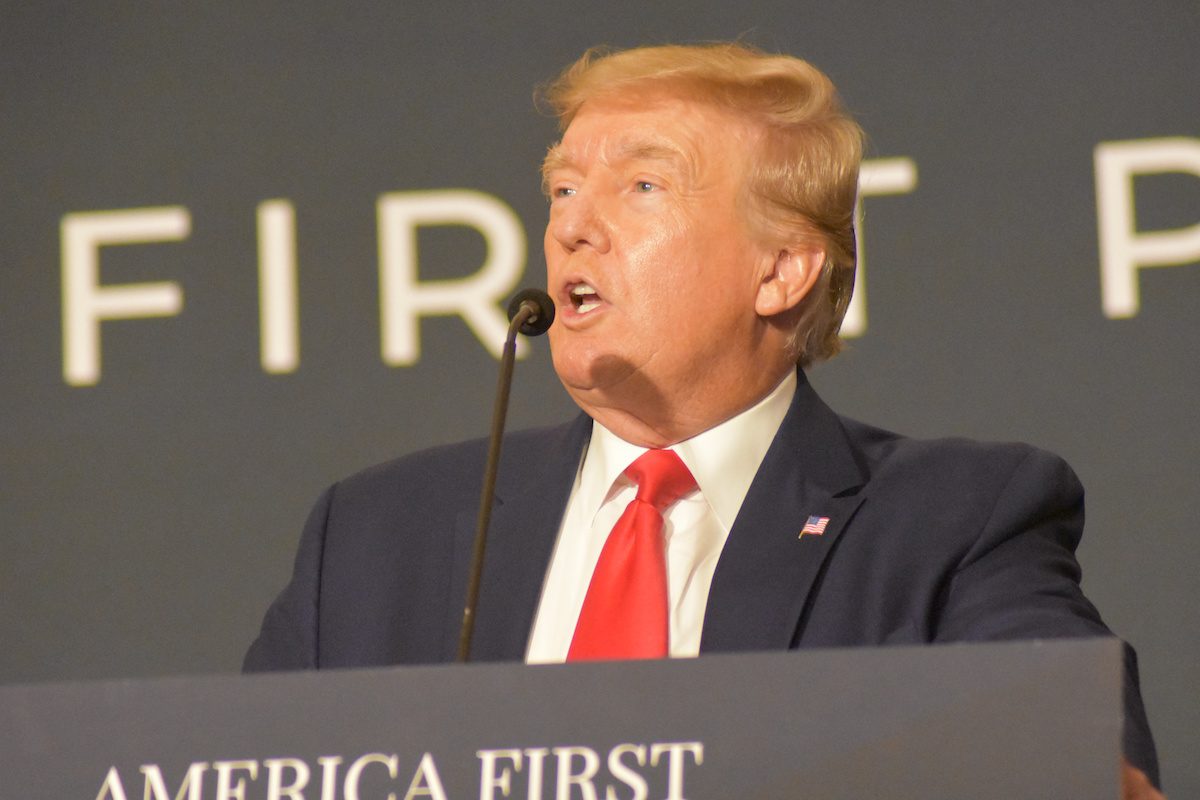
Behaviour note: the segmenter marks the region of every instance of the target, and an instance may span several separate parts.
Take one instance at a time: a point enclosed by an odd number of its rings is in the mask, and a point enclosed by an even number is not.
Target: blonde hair
[[[842,108],[831,80],[810,64],[795,57],[766,53],[739,42],[698,45],[667,45],[616,51],[594,47],[538,92],[541,101],[558,117],[560,130],[565,130],[586,101],[644,89],[660,89],[719,106],[758,121],[765,130],[746,183],[752,209],[747,219],[769,241],[790,244],[817,242],[827,256],[816,284],[793,312],[796,318],[791,347],[801,367],[835,355],[842,347],[838,334],[853,291],[855,268],[854,210],[864,134]]]

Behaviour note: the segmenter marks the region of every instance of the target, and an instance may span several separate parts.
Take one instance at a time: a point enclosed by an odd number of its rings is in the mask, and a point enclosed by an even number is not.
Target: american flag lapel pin
[[[799,534],[798,538],[802,538],[805,534],[809,534],[819,536],[823,534],[830,520],[829,517],[821,516],[809,516],[805,524]]]

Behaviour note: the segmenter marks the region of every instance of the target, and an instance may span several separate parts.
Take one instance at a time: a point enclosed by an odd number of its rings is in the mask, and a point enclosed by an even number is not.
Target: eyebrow
[[[689,162],[683,152],[676,148],[656,143],[633,143],[622,147],[618,154],[621,158],[631,160],[646,160],[661,161],[686,168]]]
[[[695,182],[695,166],[685,152],[678,148],[654,142],[633,142],[621,146],[617,153],[617,160],[659,161],[677,170],[688,179]],[[573,159],[563,150],[561,141],[549,148],[541,167],[542,185],[543,194],[549,192],[549,173],[559,169],[567,169],[573,166]]]
[[[621,160],[658,162],[663,165],[679,179],[681,188],[694,187],[699,183],[699,166],[688,151],[675,145],[649,141],[634,142],[623,145],[618,151],[617,158]]]
[[[549,195],[549,174],[555,170],[565,168],[571,163],[570,160],[563,151],[561,142],[553,145],[549,148],[541,166],[541,186],[543,194]]]

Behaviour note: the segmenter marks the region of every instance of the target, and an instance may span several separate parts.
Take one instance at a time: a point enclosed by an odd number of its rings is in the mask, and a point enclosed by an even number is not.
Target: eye
[[[647,193],[652,192],[659,188],[657,185],[649,181],[639,180],[634,183],[634,190],[638,193]]]
[[[574,188],[566,186],[557,186],[552,189],[550,194],[551,200],[555,199],[569,197],[573,196],[577,192]]]

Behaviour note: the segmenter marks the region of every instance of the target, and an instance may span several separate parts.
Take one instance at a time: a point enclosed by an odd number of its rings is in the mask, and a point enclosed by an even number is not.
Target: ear
[[[824,249],[814,248],[780,250],[776,255],[775,260],[760,284],[756,298],[755,312],[762,317],[771,317],[795,308],[804,297],[809,293],[819,277],[826,255]]]

